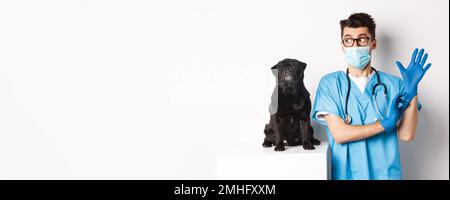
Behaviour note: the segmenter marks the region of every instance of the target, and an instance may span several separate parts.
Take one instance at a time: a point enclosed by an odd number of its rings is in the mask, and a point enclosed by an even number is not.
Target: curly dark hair
[[[367,27],[370,34],[373,38],[374,40],[375,38],[375,31],[376,25],[374,20],[369,14],[365,13],[354,13],[347,18],[349,19],[345,19],[340,21],[341,33],[341,38],[343,35],[343,31],[345,27],[354,28],[363,27]]]

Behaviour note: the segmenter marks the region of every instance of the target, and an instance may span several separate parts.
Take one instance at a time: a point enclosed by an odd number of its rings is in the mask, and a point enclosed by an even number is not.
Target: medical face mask
[[[371,57],[369,53],[369,46],[366,46],[362,47],[347,47],[344,49],[345,53],[345,58],[348,63],[356,68],[360,70],[364,69],[367,64],[370,60]]]

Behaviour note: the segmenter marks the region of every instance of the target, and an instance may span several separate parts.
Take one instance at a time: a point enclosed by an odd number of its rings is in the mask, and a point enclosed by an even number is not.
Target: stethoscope
[[[378,104],[376,100],[376,92],[375,94],[376,87],[381,86],[384,88],[384,94],[387,102],[387,86],[383,83],[380,80],[380,78],[378,73],[372,66],[372,71],[373,69],[375,73],[377,78],[377,82],[372,88],[372,98],[376,108],[376,110],[379,116],[380,116],[382,120],[383,118],[379,109]],[[349,70],[347,67],[346,73],[348,85],[347,93],[346,97],[345,108],[345,122],[346,124],[350,124],[352,119],[350,115],[348,113],[348,103],[350,92],[351,86],[349,74]]]

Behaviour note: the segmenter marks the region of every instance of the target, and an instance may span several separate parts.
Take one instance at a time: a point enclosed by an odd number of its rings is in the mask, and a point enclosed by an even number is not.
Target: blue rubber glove
[[[392,131],[390,130],[396,129],[397,123],[399,119],[400,119],[403,112],[407,107],[409,103],[408,101],[408,104],[402,100],[402,96],[399,94],[397,94],[394,98],[389,111],[389,116],[381,120],[380,122],[383,127],[385,132]]]
[[[431,67],[431,63],[427,64],[424,69],[423,67],[428,57],[427,53],[424,54],[424,49],[421,49],[419,53],[417,47],[413,53],[408,67],[406,70],[403,66],[398,60],[396,63],[402,76],[404,85],[404,89],[401,93],[404,95],[404,99],[407,104],[417,95],[418,85],[427,70]]]

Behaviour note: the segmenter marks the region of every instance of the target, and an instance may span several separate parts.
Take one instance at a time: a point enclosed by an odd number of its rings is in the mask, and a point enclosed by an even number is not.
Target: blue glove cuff
[[[396,129],[396,123],[392,123],[392,120],[386,119],[387,118],[380,120],[380,123],[383,127],[385,132],[388,132],[394,129],[395,127]]]

